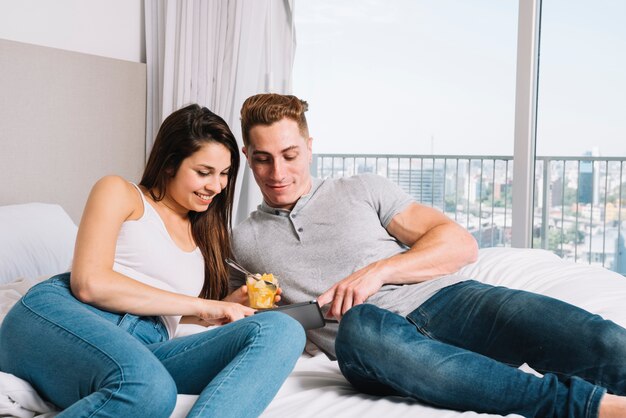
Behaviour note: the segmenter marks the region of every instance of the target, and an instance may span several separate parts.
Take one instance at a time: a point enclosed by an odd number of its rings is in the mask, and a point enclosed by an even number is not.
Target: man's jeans
[[[0,330],[0,368],[30,382],[42,396],[64,410],[58,417],[168,417],[174,408],[177,393],[200,394],[188,417],[250,417],[259,415],[275,395],[302,352],[305,340],[304,331],[300,324],[285,314],[272,312],[256,315],[201,333],[169,340],[166,329],[158,318],[110,313],[80,302],[71,293],[69,287],[69,273],[52,278],[32,288],[14,307],[5,319]]]
[[[470,280],[444,288],[406,317],[366,304],[352,307],[341,320],[336,341],[336,353],[342,373],[360,391],[377,394],[397,394],[414,398],[430,404],[456,410],[469,410],[504,415],[514,413],[527,417],[597,417],[600,399],[606,391],[622,395],[626,393],[626,330],[612,322],[569,304],[537,294],[500,287],[494,287]],[[543,374],[541,378],[517,369],[523,362]]]

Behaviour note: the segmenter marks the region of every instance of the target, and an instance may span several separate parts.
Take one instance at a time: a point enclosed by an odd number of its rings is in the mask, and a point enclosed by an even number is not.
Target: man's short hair
[[[306,140],[309,136],[307,121],[304,113],[308,110],[308,103],[292,95],[283,95],[271,93],[265,93],[252,96],[245,100],[242,106],[241,113],[241,120],[242,134],[244,145],[249,146],[250,142],[249,137],[249,133],[252,128],[258,125],[264,125],[268,126],[285,118],[291,119],[297,122],[301,134]]]

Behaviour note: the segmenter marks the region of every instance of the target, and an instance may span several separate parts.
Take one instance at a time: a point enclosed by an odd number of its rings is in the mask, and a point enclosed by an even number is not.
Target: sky
[[[430,154],[465,155],[512,155],[513,147],[517,27],[517,0],[297,0],[295,7],[296,34],[297,42],[294,70],[294,94],[309,102],[308,122],[316,153]],[[602,156],[626,156],[626,27],[623,23],[626,12],[626,2],[619,0],[543,0],[537,138],[537,154],[545,156],[579,156],[597,146]]]

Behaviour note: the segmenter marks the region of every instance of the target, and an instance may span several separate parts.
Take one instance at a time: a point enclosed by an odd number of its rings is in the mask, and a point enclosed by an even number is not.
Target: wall
[[[59,204],[78,222],[90,188],[97,179],[106,174],[119,174],[132,181],[138,181],[144,164],[146,101],[146,79],[143,0],[0,0],[0,140],[0,163],[4,174],[0,184],[0,205],[38,201]]]
[[[0,39],[10,40],[130,61],[145,63],[145,45],[143,0],[0,0]]]
[[[139,181],[144,162],[146,102],[146,64],[132,62],[0,39],[0,127],[0,165],[3,173],[0,183],[0,205],[32,202],[57,203],[65,209],[75,222],[79,221],[88,193],[95,181],[104,175],[118,174],[133,182]]]

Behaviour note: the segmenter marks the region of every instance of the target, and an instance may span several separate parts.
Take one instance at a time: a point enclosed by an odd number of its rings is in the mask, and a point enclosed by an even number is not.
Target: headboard
[[[97,179],[106,174],[119,174],[132,181],[138,181],[145,162],[146,76],[146,64],[137,63],[21,43],[0,39],[0,205],[35,202],[54,203],[61,205],[78,224],[90,188]]]

